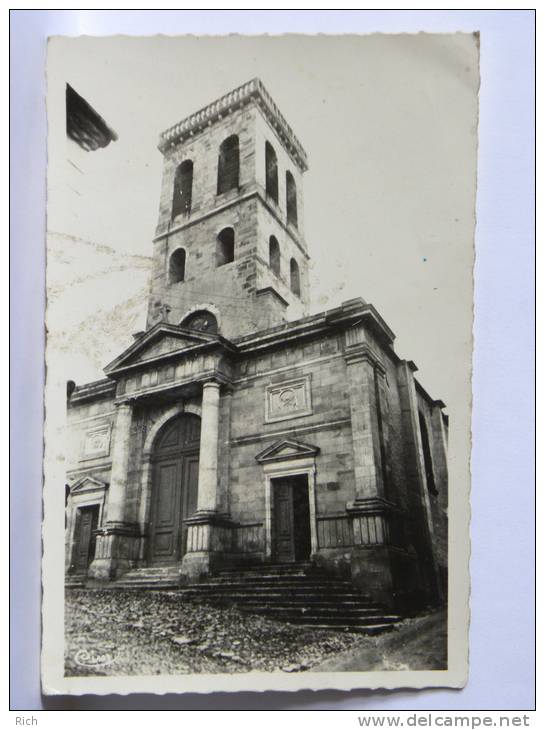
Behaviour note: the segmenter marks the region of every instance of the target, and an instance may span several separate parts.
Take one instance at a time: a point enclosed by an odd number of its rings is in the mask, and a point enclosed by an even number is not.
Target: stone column
[[[218,459],[219,437],[219,419],[220,385],[214,381],[204,382],[203,388],[202,405],[198,487],[197,512],[202,513],[214,513],[217,507],[218,489]]]
[[[99,580],[108,580],[115,579],[132,567],[137,559],[139,530],[137,525],[126,522],[126,508],[133,405],[131,401],[118,403],[114,428],[114,441],[111,455],[112,465],[106,511],[106,521],[97,534],[95,557],[89,569],[89,577]]]
[[[106,514],[107,524],[123,523],[125,514],[126,491],[128,475],[130,440],[130,432],[132,420],[132,412],[133,408],[131,402],[126,401],[117,404],[114,432],[114,442],[111,456],[112,464]]]
[[[187,580],[194,580],[213,571],[215,567],[222,565],[228,559],[231,548],[231,527],[229,519],[218,512],[219,500],[219,480],[218,467],[220,407],[220,384],[215,381],[206,381],[203,386],[201,418],[201,440],[200,444],[197,511],[186,520],[188,527],[186,552],[183,558],[181,571]]]

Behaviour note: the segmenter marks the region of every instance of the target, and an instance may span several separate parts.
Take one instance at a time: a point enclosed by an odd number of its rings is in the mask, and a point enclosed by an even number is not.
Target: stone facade
[[[188,582],[225,567],[267,562],[313,561],[335,574],[350,577],[362,590],[390,606],[415,606],[446,600],[447,548],[447,420],[441,401],[433,400],[414,377],[415,364],[400,359],[393,350],[394,335],[372,306],[359,298],[317,315],[304,316],[308,300],[308,255],[302,231],[302,178],[307,162],[302,147],[259,81],[253,80],[162,134],[160,144],[165,160],[146,332],[136,334],[134,343],[105,369],[107,379],[72,389],[68,401],[70,452],[66,542],[67,570],[97,580],[115,580],[129,570],[156,564],[174,566]],[[238,135],[239,185],[217,196],[218,150],[224,138]],[[176,168],[188,158],[194,163],[190,210],[171,218]],[[265,142],[273,146],[277,156],[278,203],[270,200],[265,177]],[[217,234],[227,226],[235,231],[234,259],[228,264],[217,265]],[[285,172],[293,174],[297,192],[297,227],[287,222]],[[182,280],[171,282],[169,257],[180,246],[186,251]],[[271,235],[280,246],[280,276],[271,267],[269,245]],[[298,262],[299,289],[290,277],[290,260]]]

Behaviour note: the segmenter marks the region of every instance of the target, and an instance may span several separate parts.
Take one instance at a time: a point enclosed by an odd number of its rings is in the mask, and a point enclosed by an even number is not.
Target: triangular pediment
[[[274,443],[259,453],[255,458],[259,463],[263,463],[306,457],[315,457],[319,452],[319,447],[294,440],[284,439]]]
[[[108,488],[108,483],[101,479],[90,475],[85,475],[80,478],[70,486],[70,495],[77,494],[88,491],[95,491],[99,489],[104,490]]]
[[[179,326],[159,323],[138,339],[117,358],[105,367],[105,371],[108,375],[121,368],[147,362],[164,356],[216,342],[220,339],[217,335],[202,333]]]

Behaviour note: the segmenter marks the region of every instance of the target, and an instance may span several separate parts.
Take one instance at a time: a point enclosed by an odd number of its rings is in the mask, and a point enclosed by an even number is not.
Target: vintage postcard
[[[479,33],[458,33],[351,36],[85,37],[49,39],[47,66],[48,162],[46,359],[42,681],[47,694],[380,688],[463,687],[468,673],[470,432],[473,282],[479,71]]]

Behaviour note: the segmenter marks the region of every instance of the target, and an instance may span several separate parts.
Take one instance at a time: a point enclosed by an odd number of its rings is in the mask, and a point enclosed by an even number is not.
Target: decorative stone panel
[[[105,424],[88,430],[85,434],[84,438],[82,460],[93,459],[109,455],[110,450],[111,424]]]
[[[266,394],[265,422],[269,423],[291,419],[312,414],[311,389],[311,383],[310,375],[278,384],[267,386]]]

